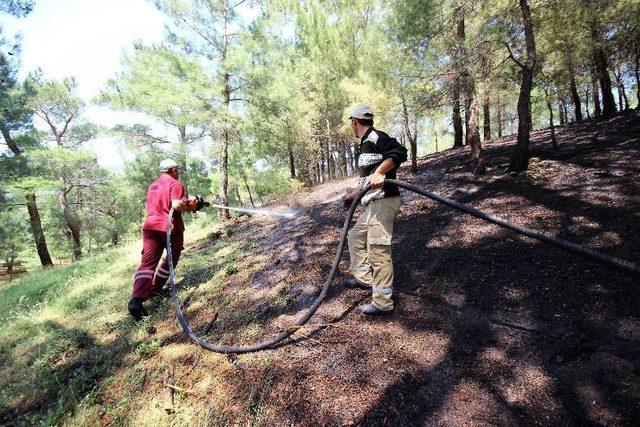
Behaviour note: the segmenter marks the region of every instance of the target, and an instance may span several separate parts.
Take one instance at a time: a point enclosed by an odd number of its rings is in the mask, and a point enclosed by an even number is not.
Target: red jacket
[[[150,185],[147,196],[147,216],[142,228],[147,230],[166,231],[166,224],[172,200],[186,200],[186,193],[184,185],[179,181],[164,172],[155,182]],[[184,223],[180,212],[174,212],[173,217],[173,230],[180,231],[184,231]]]

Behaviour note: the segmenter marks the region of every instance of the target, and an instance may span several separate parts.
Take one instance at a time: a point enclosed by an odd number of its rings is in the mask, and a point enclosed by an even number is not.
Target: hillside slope
[[[0,290],[3,322],[0,326],[0,419],[3,423],[128,424],[142,425],[277,424],[479,424],[584,423],[629,424],[640,417],[640,299],[638,279],[524,238],[407,193],[397,222],[394,245],[397,309],[394,317],[370,320],[353,309],[369,297],[366,291],[344,289],[340,283],[349,269],[346,254],[328,299],[311,322],[325,326],[302,328],[288,344],[261,353],[232,357],[206,352],[191,344],[178,326],[168,301],[155,301],[150,318],[137,326],[126,316],[125,307],[139,244],[58,270],[27,277]],[[488,174],[476,180],[469,172],[467,149],[443,152],[421,160],[417,176],[402,170],[399,179],[418,184],[504,218],[637,262],[640,258],[640,113],[631,112],[603,122],[558,127],[560,150],[552,153],[547,130],[533,134],[531,171],[516,177],[504,175],[513,136],[486,143]],[[280,331],[311,304],[331,264],[344,217],[339,197],[357,182],[354,178],[320,185],[307,194],[289,197],[273,208],[297,207],[302,213],[292,220],[238,217],[223,228],[203,222],[188,230],[189,241],[178,269],[180,294],[193,329],[221,343],[248,343]],[[165,411],[166,384],[176,385],[173,414]]]

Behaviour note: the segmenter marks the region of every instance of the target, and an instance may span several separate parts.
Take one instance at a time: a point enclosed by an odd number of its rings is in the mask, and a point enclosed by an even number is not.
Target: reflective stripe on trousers
[[[165,258],[156,273],[156,268],[160,261],[166,245],[164,232],[152,230],[148,230],[142,229],[143,242],[142,261],[134,276],[134,284],[132,294],[133,297],[145,299],[149,298],[153,290],[160,291],[166,283],[168,276],[168,266]],[[183,231],[176,231],[171,234],[173,260],[174,266],[177,265],[183,246]]]

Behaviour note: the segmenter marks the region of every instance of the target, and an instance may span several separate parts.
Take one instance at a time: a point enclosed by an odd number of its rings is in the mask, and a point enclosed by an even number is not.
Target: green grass
[[[155,425],[224,424],[223,409],[226,404],[225,377],[235,369],[226,357],[203,351],[185,341],[167,301],[151,304],[151,316],[138,324],[131,321],[126,310],[134,272],[139,262],[141,242],[136,241],[125,246],[100,253],[73,264],[29,273],[0,287],[0,375],[0,424],[26,425],[41,424],[47,425],[126,424]],[[179,265],[177,280],[181,287],[180,297],[194,293],[188,311],[217,310],[240,328],[237,338],[246,339],[261,331],[253,315],[240,309],[247,294],[240,289],[225,293],[225,286],[242,273],[239,269],[245,246],[225,232],[212,241],[211,236],[217,233],[218,225],[200,220],[190,225],[185,237],[187,250]],[[177,394],[174,402],[176,413],[169,416],[162,408],[162,384],[167,376],[194,384],[182,384],[197,390],[209,400],[205,404],[189,395]],[[262,398],[267,380],[246,396],[245,423],[256,423],[265,416]],[[213,294],[218,296],[214,302],[201,298]],[[193,354],[198,354],[197,365],[193,361]]]

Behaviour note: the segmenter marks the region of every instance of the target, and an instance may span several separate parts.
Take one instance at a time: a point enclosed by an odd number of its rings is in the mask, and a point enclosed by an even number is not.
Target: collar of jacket
[[[375,131],[374,127],[370,127],[361,138],[361,144],[368,140],[372,141],[374,144],[376,143],[378,138],[378,134]]]

